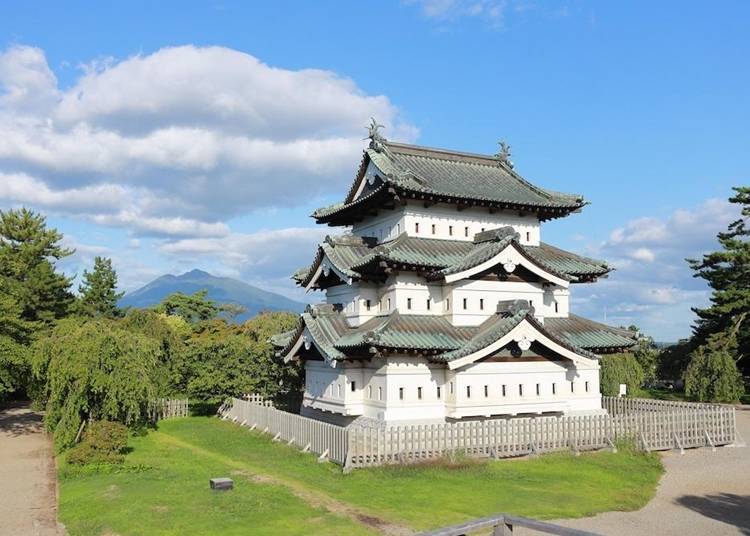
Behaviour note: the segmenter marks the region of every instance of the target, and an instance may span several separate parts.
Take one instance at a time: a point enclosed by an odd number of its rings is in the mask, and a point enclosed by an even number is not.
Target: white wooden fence
[[[189,415],[189,406],[188,399],[165,399],[163,398],[151,401],[149,414],[152,422],[155,423],[160,420],[176,417],[185,417]]]
[[[219,411],[223,419],[230,419],[243,425],[273,435],[275,439],[317,454],[323,459],[329,459],[344,466],[348,446],[347,439],[348,429],[280,410],[271,406],[270,402],[258,398],[243,400],[235,398],[225,404]]]
[[[275,409],[257,397],[252,401],[233,399],[222,407],[220,414],[244,425],[271,434],[278,439],[329,458],[347,469],[396,463],[412,463],[456,453],[501,458],[564,450],[582,451],[613,447],[619,439],[633,440],[637,446],[646,450],[680,449],[693,447],[727,445],[736,440],[734,407],[705,404],[655,404],[651,401],[604,399],[603,404],[611,413],[598,415],[520,418],[382,427],[351,426],[344,428]]]

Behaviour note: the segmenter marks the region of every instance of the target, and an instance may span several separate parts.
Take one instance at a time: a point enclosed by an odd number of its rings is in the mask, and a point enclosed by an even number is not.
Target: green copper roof
[[[561,193],[535,186],[517,174],[507,162],[496,157],[402,144],[381,140],[366,150],[358,175],[344,202],[315,211],[313,215],[320,223],[345,224],[352,219],[363,205],[375,206],[396,195],[421,199],[428,197],[436,201],[459,204],[464,203],[537,212],[544,219],[563,216],[586,205],[580,195]],[[378,172],[375,180],[360,191],[361,181],[365,180],[364,172],[370,162],[376,167]]]
[[[297,271],[293,277],[302,287],[307,285],[325,256],[337,269],[348,277],[361,279],[382,269],[382,263],[431,272],[436,279],[447,275],[461,272],[485,262],[495,256],[512,243],[521,253],[547,271],[560,277],[575,282],[583,281],[607,274],[611,269],[604,262],[587,258],[544,244],[537,246],[522,245],[517,241],[518,235],[509,227],[477,233],[477,238],[474,242],[413,237],[403,234],[391,241],[376,246],[367,239],[352,236],[332,238],[328,237],[320,247],[311,267]]]
[[[499,307],[499,312],[489,316],[482,325],[471,327],[458,327],[451,324],[447,317],[438,315],[402,315],[397,310],[388,315],[377,316],[357,327],[350,327],[344,315],[332,305],[311,306],[301,316],[297,329],[272,340],[279,347],[283,347],[280,354],[287,354],[307,329],[320,353],[328,360],[357,359],[368,358],[375,352],[383,350],[408,353],[414,350],[436,362],[448,362],[473,353],[492,344],[507,334],[524,319],[532,323],[537,329],[562,346],[586,357],[596,357],[594,353],[608,353],[632,347],[637,342],[624,331],[575,316],[568,318],[547,318],[543,325],[533,317],[527,302],[520,300],[516,302],[503,302],[500,306],[510,303],[511,307],[505,308]]]
[[[551,333],[567,341],[573,346],[590,349],[596,349],[600,351],[616,351],[632,347],[637,342],[637,335],[633,332],[609,326],[572,314],[567,318],[549,318],[544,321],[545,328]]]

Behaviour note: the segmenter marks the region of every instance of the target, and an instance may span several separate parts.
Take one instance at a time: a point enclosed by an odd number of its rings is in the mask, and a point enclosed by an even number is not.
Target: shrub
[[[742,376],[737,366],[733,353],[736,349],[736,342],[733,338],[733,334],[720,333],[710,336],[707,343],[698,347],[691,355],[691,359],[685,374],[685,392],[689,398],[700,401],[725,402],[729,403],[738,401],[744,393],[744,385]]]
[[[640,365],[635,357],[632,353],[625,353],[623,354],[613,354],[603,356],[601,360],[601,368],[600,381],[602,394],[608,396],[619,396],[619,384],[627,384],[628,395],[633,396],[639,393],[644,380],[644,373]]]
[[[93,421],[86,431],[81,442],[71,449],[67,459],[69,463],[80,465],[95,464],[111,464],[122,463],[127,445],[128,429],[122,424],[110,421]]]

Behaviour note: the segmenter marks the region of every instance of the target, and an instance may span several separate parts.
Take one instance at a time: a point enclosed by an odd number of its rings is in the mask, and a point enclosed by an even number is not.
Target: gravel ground
[[[562,525],[614,536],[653,535],[665,536],[706,535],[750,535],[750,447],[720,447],[713,453],[710,448],[687,450],[683,456],[677,451],[670,451],[663,454],[663,461],[666,471],[658,487],[656,497],[641,510],[634,512],[613,512],[601,514],[591,518],[557,521]],[[737,421],[739,433],[745,441],[750,440],[750,406],[739,406],[737,410]]]
[[[43,429],[41,414],[32,411],[25,404],[0,409],[0,536],[56,536],[65,534],[64,530],[57,522],[57,507],[55,467],[50,439]]]

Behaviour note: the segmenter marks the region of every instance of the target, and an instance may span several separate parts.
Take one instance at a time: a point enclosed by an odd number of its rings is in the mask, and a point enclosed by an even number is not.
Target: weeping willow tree
[[[148,414],[149,403],[157,395],[156,370],[162,359],[163,348],[159,341],[140,333],[123,329],[118,323],[104,319],[88,319],[72,318],[61,321],[47,336],[33,344],[33,365],[35,374],[46,379],[44,394],[46,401],[45,426],[53,433],[56,450],[60,451],[72,445],[84,421],[110,420],[133,426],[143,423]]]

